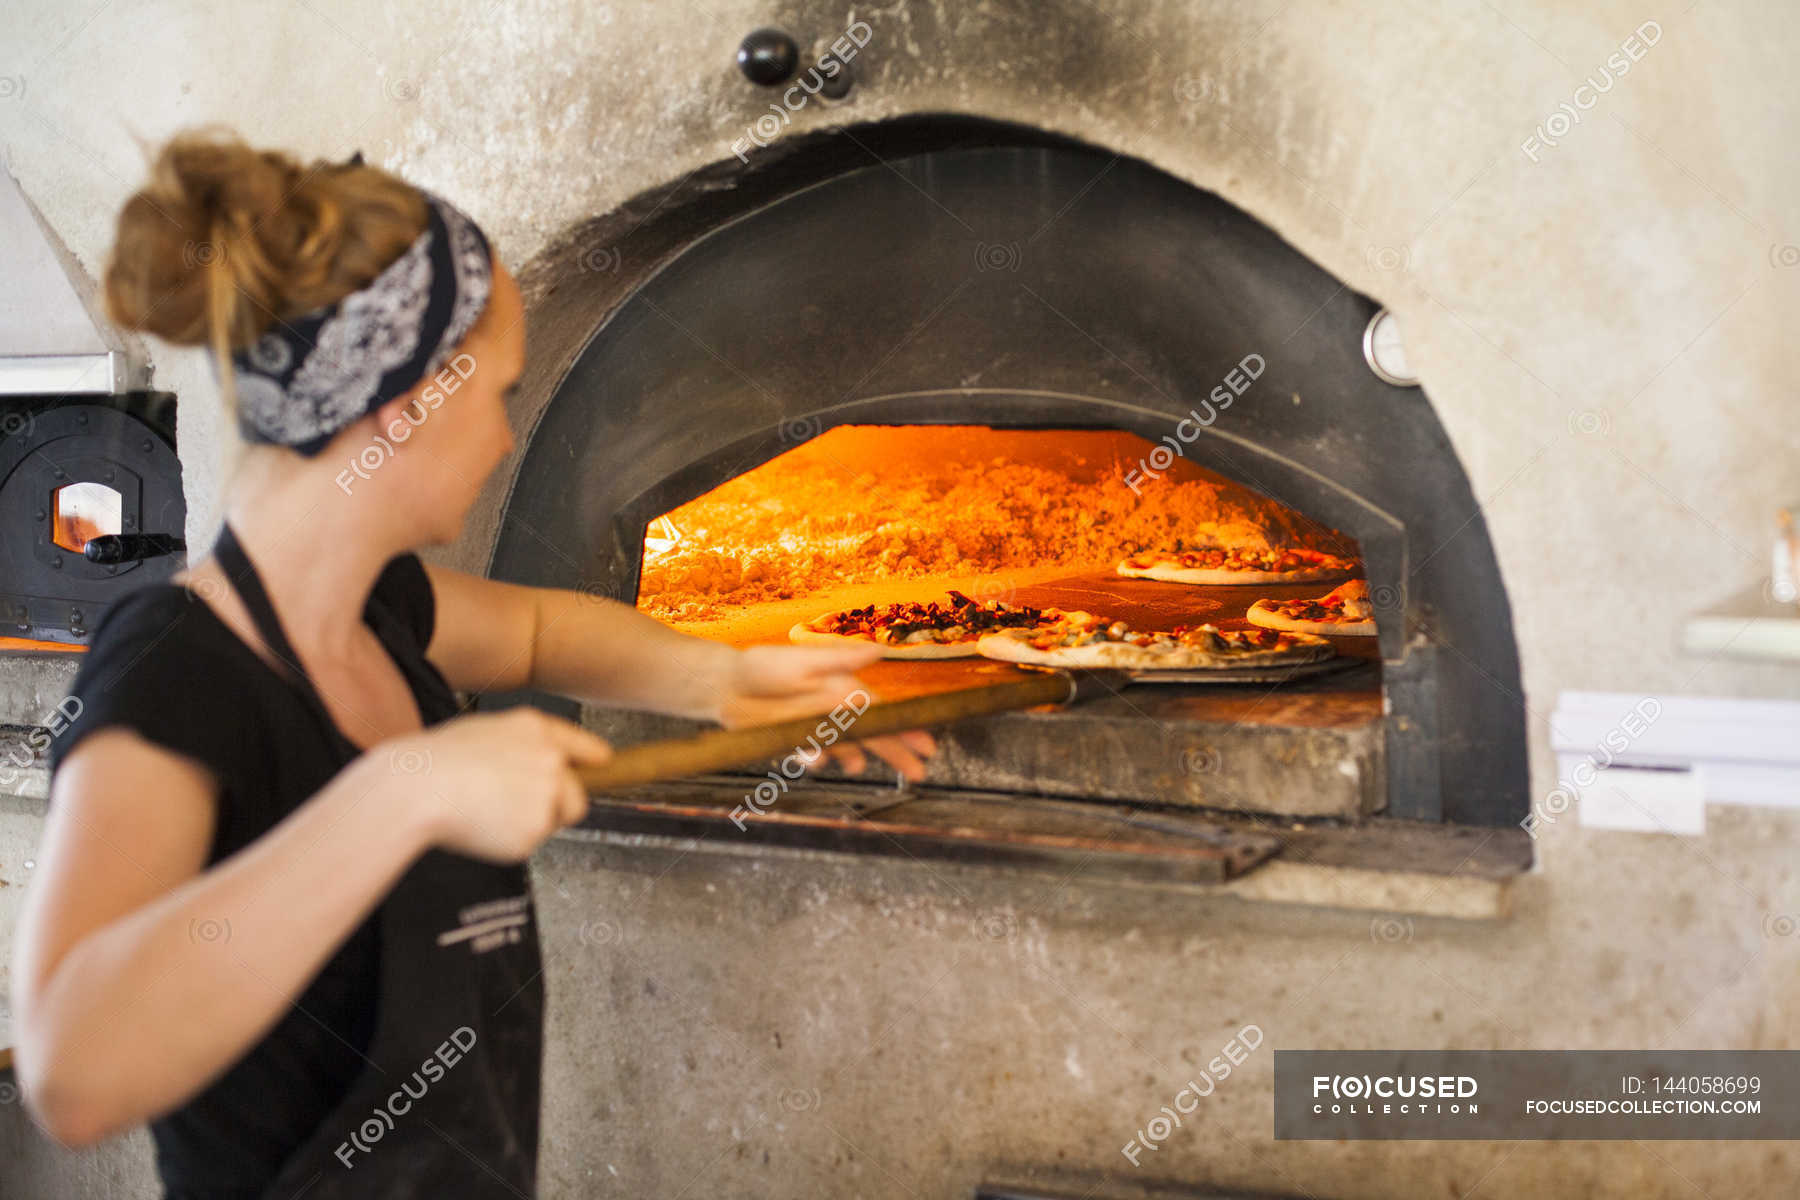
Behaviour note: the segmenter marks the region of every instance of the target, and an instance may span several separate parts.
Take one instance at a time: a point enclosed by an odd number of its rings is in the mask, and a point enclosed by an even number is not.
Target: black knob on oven
[[[736,56],[737,65],[748,80],[759,85],[772,86],[782,83],[793,77],[798,67],[799,53],[795,40],[784,32],[769,27],[751,32],[739,45]]]

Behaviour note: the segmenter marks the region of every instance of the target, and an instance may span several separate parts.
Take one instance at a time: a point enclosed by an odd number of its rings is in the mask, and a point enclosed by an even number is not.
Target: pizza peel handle
[[[673,780],[780,758],[807,747],[822,726],[831,731],[834,723],[822,714],[769,725],[705,732],[693,737],[646,742],[620,749],[607,763],[576,768],[589,794],[660,781]],[[967,718],[1049,704],[1063,704],[1077,697],[1078,681],[1073,673],[1045,670],[1017,680],[869,705],[842,730],[846,741],[945,725]]]

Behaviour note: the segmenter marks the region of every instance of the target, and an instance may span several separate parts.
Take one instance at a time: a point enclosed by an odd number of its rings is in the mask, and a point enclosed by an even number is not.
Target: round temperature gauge
[[[1391,385],[1405,387],[1418,386],[1419,380],[1409,366],[1396,319],[1387,309],[1380,309],[1370,321],[1363,336],[1363,352],[1370,369],[1378,378]]]

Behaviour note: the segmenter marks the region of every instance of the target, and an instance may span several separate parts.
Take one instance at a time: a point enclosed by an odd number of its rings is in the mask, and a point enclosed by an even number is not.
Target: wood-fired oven
[[[1048,827],[1072,812],[1194,810],[1357,820],[1373,815],[1482,826],[1513,825],[1526,814],[1524,718],[1511,618],[1481,509],[1424,391],[1376,377],[1363,338],[1379,310],[1231,204],[1129,158],[1006,125],[926,116],[786,141],[742,171],[692,178],[586,227],[531,296],[537,350],[558,366],[505,507],[490,567],[496,577],[614,596],[691,631],[738,642],[780,638],[788,623],[847,603],[940,597],[946,588],[1156,620],[1236,621],[1257,595],[1315,595],[1325,588],[1187,588],[1119,579],[1110,569],[1121,553],[1187,538],[1341,549],[1363,556],[1380,632],[1352,670],[1286,687],[1136,689],[1080,708],[1007,714],[951,730],[922,795],[934,803],[1005,810],[1012,828]],[[849,823],[894,806],[892,789],[838,782],[796,787],[775,812]],[[866,676],[880,694],[901,695],[1012,667],[980,663],[881,663]],[[656,793],[698,829],[759,776],[754,769]],[[676,733],[677,721],[592,711],[584,719],[620,742]]]

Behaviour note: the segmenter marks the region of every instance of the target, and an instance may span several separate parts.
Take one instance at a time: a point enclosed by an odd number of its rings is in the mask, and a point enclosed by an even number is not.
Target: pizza
[[[1342,585],[1320,598],[1278,601],[1263,599],[1257,601],[1247,610],[1247,619],[1256,625],[1275,630],[1337,636],[1374,636],[1377,632],[1373,606],[1369,599],[1367,580],[1357,579]]]
[[[1329,641],[1315,635],[1258,628],[1223,630],[1209,623],[1195,626],[1178,625],[1166,632],[1137,632],[1124,623],[1081,612],[1040,627],[1001,630],[982,637],[976,645],[982,656],[1015,663],[1067,668],[1208,669],[1298,664],[1331,658],[1337,653]]]
[[[1290,583],[1318,581],[1353,572],[1359,567],[1357,560],[1310,549],[1265,549],[1212,547],[1187,550],[1141,552],[1125,558],[1116,568],[1120,576],[1201,585]]]
[[[973,600],[961,592],[949,590],[949,602],[875,604],[826,614],[790,627],[789,640],[802,643],[874,642],[882,647],[886,658],[927,659],[976,656],[976,644],[983,635],[1006,629],[1028,630],[1048,626],[1066,618],[1087,616],[1058,609]]]

